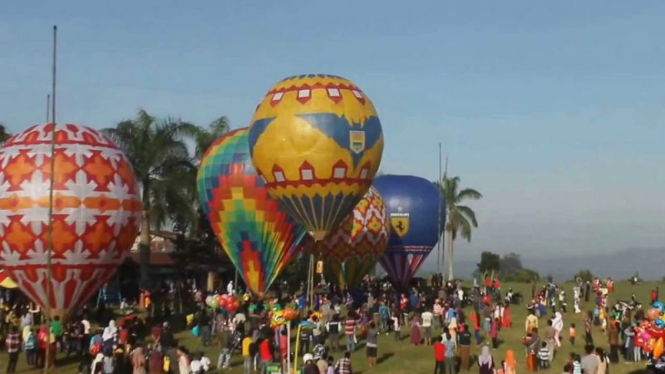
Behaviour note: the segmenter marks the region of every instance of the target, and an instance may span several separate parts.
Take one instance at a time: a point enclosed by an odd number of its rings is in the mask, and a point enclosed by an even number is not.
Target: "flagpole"
[[[50,99],[51,95],[49,94],[47,94],[46,109],[46,123],[49,123],[50,119]]]
[[[56,127],[56,67],[57,45],[57,26],[53,25],[53,51],[52,72],[51,115],[52,122],[51,135],[51,145],[50,176],[48,223],[47,271],[47,293],[46,297],[47,317],[48,318],[47,325],[46,347],[44,367],[44,373],[48,373],[49,369],[49,364],[51,352],[50,346],[52,319],[51,297],[52,289],[52,258],[53,236],[53,215],[54,185],[55,161]]]
[[[441,231],[441,201],[439,200],[438,222],[438,226],[437,228],[439,236],[438,240],[437,249],[437,272],[442,275],[441,261],[442,263],[442,254]],[[442,169],[442,146],[440,141],[439,143],[439,155],[438,159],[439,165],[439,171],[438,176],[440,199],[443,193],[442,184],[442,177],[441,173]],[[438,274],[437,275],[438,280]]]

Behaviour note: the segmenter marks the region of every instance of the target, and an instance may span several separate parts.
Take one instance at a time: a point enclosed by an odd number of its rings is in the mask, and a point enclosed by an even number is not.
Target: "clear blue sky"
[[[171,115],[203,125],[223,114],[230,118],[235,128],[247,125],[256,104],[271,84],[288,75],[303,73],[331,73],[351,78],[372,98],[382,120],[386,142],[382,172],[437,177],[439,141],[450,158],[450,171],[486,196],[474,205],[481,223],[470,245],[457,245],[459,257],[476,258],[481,250],[512,251],[542,256],[613,251],[628,247],[665,247],[665,147],[665,43],[665,2],[660,0],[630,1],[331,1],[3,1],[0,5],[0,118],[13,132],[44,119],[49,80],[51,26],[58,23],[60,40],[58,120],[103,127],[132,116],[141,107],[156,115]]]

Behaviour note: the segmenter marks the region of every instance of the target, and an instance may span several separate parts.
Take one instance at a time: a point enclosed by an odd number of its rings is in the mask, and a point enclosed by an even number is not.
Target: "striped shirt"
[[[353,319],[349,318],[344,321],[344,332],[346,336],[350,336],[355,335],[356,321]]]

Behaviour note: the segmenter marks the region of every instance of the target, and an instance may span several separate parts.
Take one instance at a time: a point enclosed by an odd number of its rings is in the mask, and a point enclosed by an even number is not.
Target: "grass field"
[[[400,343],[394,341],[394,337],[382,335],[379,339],[379,366],[369,369],[365,357],[364,342],[360,342],[359,347],[352,357],[352,363],[355,374],[401,374],[432,373],[434,365],[433,352],[431,347],[411,345],[408,338],[408,327],[402,331],[403,339]],[[512,307],[513,328],[501,330],[499,337],[502,342],[498,349],[492,352],[496,362],[501,362],[507,349],[513,349],[518,359],[517,373],[526,373],[524,347],[521,342],[526,314],[526,310],[524,305]],[[563,346],[558,350],[552,366],[545,372],[561,373],[564,363],[571,352],[583,353],[583,319],[581,314],[572,314],[572,284],[564,284],[564,288],[568,296],[569,313],[564,315],[565,333],[571,322],[578,327],[578,341],[576,347],[571,347],[567,340],[567,334],[564,334]],[[615,292],[610,299],[611,304],[616,300],[629,300],[633,293],[639,300],[646,305],[649,301],[649,291],[657,283],[647,283],[637,286],[622,282],[617,284]],[[189,332],[181,332],[176,337],[193,352],[205,351],[215,365],[219,351],[216,347],[202,347],[199,339],[194,339]],[[644,368],[644,364],[625,363],[622,359],[619,364],[613,365],[610,370],[611,374],[622,374]],[[77,363],[62,364],[50,372],[59,373],[77,373]],[[598,327],[594,329],[594,339],[596,344],[609,350],[607,340]],[[520,291],[526,296],[531,295],[531,287],[527,284],[504,284],[505,289],[510,286],[516,291]],[[242,358],[235,354],[232,360],[233,368],[226,373],[242,373]],[[38,372],[25,366],[25,357],[22,353],[19,359],[18,373]],[[0,365],[6,365],[8,355],[3,352],[0,356]],[[471,355],[479,354],[479,348],[474,346]],[[591,302],[582,306],[584,311],[592,307]],[[478,368],[474,365],[469,372],[477,372]],[[544,317],[541,321],[541,326],[547,325]],[[0,366],[0,371],[6,368]]]

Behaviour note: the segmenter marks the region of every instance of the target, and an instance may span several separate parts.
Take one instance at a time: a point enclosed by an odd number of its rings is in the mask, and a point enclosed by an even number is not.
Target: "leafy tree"
[[[4,124],[0,123],[0,145],[4,144],[12,135],[13,134],[8,133]]]
[[[508,253],[510,254],[503,255],[500,260],[500,277],[508,277],[512,275],[522,269],[523,267],[520,255],[515,253]]]
[[[195,155],[199,163],[204,154],[213,142],[230,130],[230,122],[228,118],[223,115],[212,122],[205,128],[199,128],[195,136]]]
[[[536,279],[536,281],[540,280],[540,275],[535,271],[530,269],[522,268],[505,277],[503,281],[510,282],[529,283]]]
[[[574,276],[574,279],[578,279],[578,278],[585,282],[589,281],[590,283],[594,278],[594,276],[592,272],[588,269],[578,271]]]
[[[452,177],[445,176],[439,184],[445,199],[446,209],[446,220],[445,231],[447,236],[446,241],[446,247],[448,248],[449,264],[449,269],[448,278],[453,280],[453,244],[458,235],[470,242],[471,239],[472,229],[478,227],[478,224],[475,213],[471,208],[465,205],[460,204],[466,200],[477,200],[482,198],[482,194],[474,189],[466,188],[460,190],[460,178],[456,176]]]
[[[500,255],[487,251],[481,252],[481,261],[477,265],[478,271],[480,275],[482,275],[487,273],[491,273],[492,271],[497,272],[500,270]]]
[[[150,227],[159,229],[177,213],[177,224],[185,224],[192,221],[195,213],[192,202],[195,195],[195,173],[194,160],[190,157],[185,140],[193,138],[199,131],[197,127],[191,124],[170,118],[158,119],[150,115],[144,110],[140,110],[134,119],[119,122],[115,127],[107,128],[103,130],[125,152],[131,163],[141,188],[142,210],[141,232],[139,245],[141,274],[140,283],[142,288],[149,288],[148,268],[150,259]]]

